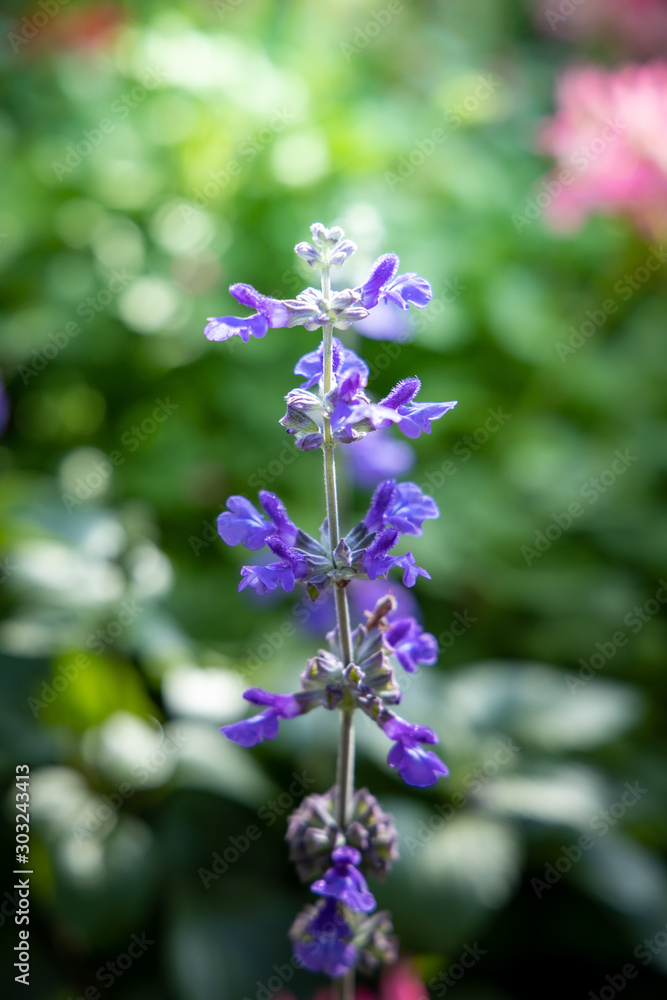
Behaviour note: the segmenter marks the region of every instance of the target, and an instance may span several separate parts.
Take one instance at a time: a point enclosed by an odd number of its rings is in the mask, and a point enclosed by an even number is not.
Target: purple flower
[[[396,657],[401,665],[407,672],[412,673],[416,671],[419,664],[432,665],[437,661],[438,649],[437,642],[434,636],[425,632],[413,617],[395,620],[382,635],[383,643],[388,652]]]
[[[251,337],[262,338],[269,328],[279,328],[288,326],[293,314],[287,302],[263,295],[251,286],[243,283],[237,283],[230,286],[229,291],[240,303],[256,310],[251,316],[244,318],[230,316],[210,318],[204,332],[207,339],[214,341],[225,341],[236,334],[246,343]]]
[[[378,430],[373,436],[367,436],[355,442],[354,446],[343,452],[349,459],[353,478],[361,486],[373,486],[381,479],[391,476],[397,476],[409,470],[415,462],[415,455],[412,448],[407,442],[394,439],[387,431]]]
[[[280,719],[291,719],[314,707],[316,699],[309,695],[276,694],[255,688],[244,691],[244,698],[254,704],[268,706],[263,712],[240,722],[221,727],[220,731],[229,739],[246,748],[254,746],[266,739],[274,739],[278,734]]]
[[[367,380],[369,373],[368,365],[353,351],[345,348],[337,338],[332,338],[332,371],[336,379],[343,379],[353,371],[357,371]],[[323,347],[321,343],[317,349],[302,356],[297,363],[294,369],[295,374],[303,376],[306,380],[302,385],[301,389],[309,389],[316,385],[322,377],[323,371]]]
[[[240,591],[249,586],[258,594],[262,595],[274,590],[280,585],[286,593],[291,593],[295,584],[295,576],[292,567],[281,562],[273,562],[265,565],[248,566],[244,565],[241,569],[241,575],[242,579],[238,589]]]
[[[363,522],[369,531],[375,531],[388,526],[394,527],[403,534],[422,535],[422,521],[439,517],[439,510],[433,498],[423,493],[420,487],[412,482],[397,484],[394,479],[388,479],[378,485],[373,495],[369,510]]]
[[[399,774],[407,784],[416,787],[427,787],[435,784],[440,776],[445,776],[449,773],[447,768],[436,754],[425,749],[422,744],[433,744],[437,742],[437,735],[427,727],[412,724],[397,716],[389,715],[388,719],[380,724],[386,735],[395,742],[388,755],[387,760],[389,766],[397,768]]]
[[[456,401],[444,403],[415,403],[414,398],[421,387],[421,381],[416,377],[408,377],[398,383],[390,393],[378,404],[388,409],[394,410],[398,417],[398,427],[408,438],[418,438],[422,432],[431,433],[431,421],[441,418],[446,413],[457,405]],[[391,421],[380,425],[382,427],[390,426]]]
[[[399,530],[391,528],[385,528],[378,532],[371,543],[361,556],[361,564],[369,579],[374,581],[377,577],[386,575],[390,569],[397,567],[403,569],[403,584],[408,587],[413,587],[419,575],[423,575],[430,580],[430,575],[422,568],[416,565],[415,559],[412,553],[408,553],[402,556],[392,556],[388,555],[389,550],[396,544],[400,536]]]
[[[363,305],[368,309],[372,309],[380,302],[390,302],[405,310],[412,304],[418,308],[424,308],[432,298],[432,291],[429,283],[414,272],[396,276],[400,260],[397,255],[390,253],[382,256],[374,263],[369,277],[364,285],[359,289]]]
[[[227,544],[234,546],[240,543],[250,550],[258,550],[264,546],[269,535],[277,535],[289,542],[295,542],[299,530],[289,518],[284,504],[276,495],[266,491],[260,491],[259,496],[263,508],[270,520],[266,520],[257,510],[251,502],[242,496],[231,496],[227,502],[228,511],[221,513],[217,520],[218,534]]]
[[[334,899],[327,899],[316,907],[309,907],[296,921],[290,933],[294,942],[294,952],[303,967],[313,972],[321,972],[333,978],[340,977],[355,966],[357,958],[357,949],[352,942],[353,933],[351,927],[340,913],[340,909]]]
[[[332,854],[333,866],[326,871],[322,879],[315,881],[311,887],[311,891],[317,894],[335,899],[343,903],[353,910],[369,913],[375,909],[377,904],[373,896],[368,889],[366,881],[357,866],[361,863],[361,853],[353,847],[346,846],[335,849]]]
[[[266,739],[273,739],[278,735],[279,725],[279,716],[272,708],[240,722],[221,727],[220,732],[232,741],[244,747],[249,748],[262,742]]]

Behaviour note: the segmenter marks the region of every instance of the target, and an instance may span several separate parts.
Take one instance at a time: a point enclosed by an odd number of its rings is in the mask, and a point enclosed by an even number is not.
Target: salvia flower
[[[303,356],[294,368],[295,374],[303,376],[306,381],[285,396],[287,412],[280,422],[294,438],[300,450],[311,450],[322,445],[324,439],[323,430],[325,416],[330,420],[333,439],[338,443],[349,444],[362,440],[369,433],[387,428],[394,424],[409,438],[419,437],[422,432],[430,433],[432,421],[439,419],[456,405],[456,400],[444,403],[416,402],[415,398],[421,386],[419,378],[410,377],[400,381],[383,400],[374,403],[366,393],[370,371],[364,361],[334,338],[332,348],[332,373],[333,385],[325,398],[321,385],[323,374],[322,347]]]
[[[354,578],[376,580],[395,568],[403,570],[403,584],[412,588],[420,575],[430,579],[426,570],[417,566],[412,552],[402,555],[390,554],[402,535],[421,535],[424,520],[438,518],[439,512],[433,498],[423,493],[417,483],[398,483],[392,478],[377,486],[367,515],[340,541],[334,553],[326,552],[327,524],[322,525],[322,542],[318,542],[292,522],[282,501],[273,493],[260,491],[260,500],[266,518],[243,496],[231,496],[227,502],[228,509],[218,517],[218,531],[224,541],[231,545],[242,544],[253,552],[266,547],[279,560],[257,565],[243,565],[239,590],[251,587],[261,596],[280,587],[286,592],[292,592],[297,582],[307,586],[313,598],[320,594],[333,582],[346,582]]]
[[[410,617],[394,621],[382,634],[382,642],[389,653],[395,656],[405,671],[412,674],[417,670],[419,665],[432,665],[437,661],[438,653],[438,646],[437,641],[433,635],[426,633],[414,618]]]
[[[322,343],[299,358],[293,372],[302,380],[285,398],[287,409],[281,422],[302,452],[323,449],[326,518],[316,539],[293,522],[279,496],[260,490],[258,506],[242,495],[232,495],[217,520],[218,533],[228,546],[242,545],[257,556],[257,564],[242,566],[239,590],[249,587],[261,594],[304,586],[316,608],[326,591],[335,595],[336,626],[327,635],[329,649],[320,649],[305,665],[297,692],[279,694],[252,687],[243,696],[260,711],[248,718],[220,728],[227,739],[247,748],[277,737],[280,724],[318,708],[343,711],[337,784],[324,795],[308,795],[290,818],[286,837],[291,860],[318,900],[299,914],[289,933],[301,967],[339,979],[346,976],[345,995],[352,989],[355,969],[372,974],[380,965],[395,962],[399,949],[388,912],[380,911],[365,876],[385,877],[398,855],[398,835],[393,821],[367,789],[354,790],[353,713],[360,708],[392,742],[386,761],[409,786],[432,786],[448,769],[431,748],[438,738],[431,729],[405,720],[392,711],[402,698],[395,674],[398,665],[411,674],[437,660],[436,638],[423,630],[409,603],[398,611],[397,599],[379,583],[393,569],[401,570],[404,587],[412,588],[419,576],[430,578],[411,552],[394,554],[402,536],[422,536],[425,521],[439,517],[438,504],[414,482],[398,482],[393,476],[413,460],[410,446],[386,438],[393,424],[409,438],[418,438],[457,403],[417,401],[421,383],[415,375],[404,378],[379,402],[368,391],[370,374],[368,364],[332,335],[372,317],[372,336],[394,336],[397,316],[405,329],[409,307],[424,308],[433,297],[429,283],[414,272],[399,273],[399,257],[389,252],[375,261],[365,282],[352,288],[332,289],[331,270],[341,267],[357,249],[340,228],[311,225],[311,242],[300,242],[294,250],[314,271],[321,270],[321,288],[307,287],[291,299],[272,298],[243,283],[230,286],[230,293],[252,313],[245,317],[227,316],[210,319],[205,331],[209,340],[263,338],[269,328],[323,329]],[[381,476],[364,517],[348,531],[341,530],[337,508],[335,446],[357,444],[372,433],[376,435],[368,464]],[[347,588],[357,600],[370,588],[376,603],[353,630]]]
[[[366,881],[357,866],[361,863],[361,853],[353,847],[344,846],[334,850],[331,857],[334,865],[325,872],[323,877],[312,884],[311,891],[316,894],[335,899],[344,904],[351,909],[367,913],[372,912],[377,906],[375,899],[368,889]]]
[[[341,977],[356,965],[358,953],[353,941],[353,930],[344,914],[343,907],[339,906],[335,899],[328,898],[319,901],[313,906],[306,907],[295,921],[290,930],[290,936],[294,945],[294,952],[303,967],[314,972],[321,972],[334,978]]]
[[[381,726],[386,735],[395,742],[386,759],[390,767],[395,767],[405,783],[414,787],[427,787],[435,784],[440,776],[445,776],[449,773],[446,766],[435,753],[424,748],[423,744],[433,744],[438,742],[437,735],[428,727],[412,724],[395,715],[389,717]]]
[[[268,706],[264,711],[248,719],[221,727],[220,732],[233,742],[248,748],[278,736],[280,719],[290,719],[302,714],[319,704],[319,699],[301,691],[295,695],[287,694],[276,694],[258,689],[249,689],[244,694],[244,698],[254,704]]]
[[[406,310],[412,305],[423,309],[433,297],[429,282],[412,272],[397,276],[399,258],[394,254],[385,254],[376,261],[367,280],[362,286],[331,292],[326,301],[322,290],[312,287],[306,288],[293,299],[283,300],[264,295],[249,284],[235,283],[228,288],[237,301],[255,311],[248,317],[227,316],[210,318],[204,332],[208,340],[225,341],[237,335],[246,343],[251,337],[263,338],[268,329],[301,326],[311,331],[329,324],[338,329],[345,329],[369,316],[371,310],[380,303],[390,303]],[[356,250],[355,244],[345,238],[339,226],[328,229],[318,223],[311,227],[313,243],[298,243],[294,251],[314,269],[339,268]]]

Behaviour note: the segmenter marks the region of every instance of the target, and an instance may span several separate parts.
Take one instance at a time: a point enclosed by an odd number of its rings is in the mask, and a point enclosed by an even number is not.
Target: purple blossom
[[[409,438],[418,438],[422,432],[431,433],[431,422],[441,417],[457,405],[456,401],[441,403],[417,403],[413,401],[421,386],[421,381],[415,377],[409,377],[399,382],[389,394],[384,399],[380,401],[380,405],[395,412],[399,429]],[[379,425],[383,427],[390,426],[391,421]]]
[[[259,595],[275,590],[279,585],[286,593],[291,593],[295,584],[295,575],[292,567],[281,562],[273,562],[263,565],[248,566],[244,565],[241,569],[241,575],[242,579],[238,589],[240,591],[249,586]]]
[[[390,302],[404,310],[408,309],[410,304],[423,309],[432,299],[432,291],[429,283],[414,272],[410,272],[396,276],[400,259],[393,253],[382,255],[374,264],[369,277],[364,285],[359,289],[363,305],[370,310],[380,302]]]
[[[223,541],[232,546],[242,544],[250,550],[258,550],[264,546],[269,535],[277,535],[289,542],[295,541],[299,530],[289,518],[284,504],[276,495],[267,491],[260,491],[259,498],[268,520],[263,517],[249,500],[242,496],[231,496],[227,502],[228,511],[221,513],[217,520],[218,532]]]
[[[434,744],[439,740],[430,728],[409,723],[398,716],[390,715],[388,719],[381,723],[381,727],[387,736],[395,742],[388,755],[387,760],[389,766],[397,768],[399,774],[408,785],[415,787],[428,787],[436,783],[440,776],[445,776],[449,773],[446,766],[434,752],[426,750],[422,744]]]
[[[229,316],[210,318],[203,334],[211,341],[224,341],[235,335],[239,335],[244,342],[248,342],[251,336],[258,338],[264,337],[269,327],[279,328],[288,326],[292,317],[292,313],[287,302],[263,295],[251,286],[243,283],[237,283],[230,286],[229,291],[240,303],[256,310],[251,316],[244,318]]]
[[[318,703],[318,699],[310,694],[276,694],[255,688],[244,691],[244,698],[254,704],[268,706],[264,711],[243,721],[221,727],[220,731],[229,739],[246,748],[252,747],[267,739],[273,739],[278,735],[280,719],[291,719],[309,710]]]
[[[261,713],[245,720],[225,726],[220,728],[220,732],[232,741],[246,748],[250,748],[268,739],[273,739],[278,735],[280,715],[273,709],[269,709]]]
[[[319,895],[335,899],[343,903],[353,910],[369,913],[375,909],[377,904],[369,890],[365,879],[358,869],[361,859],[361,853],[353,847],[344,846],[333,851],[332,856],[333,866],[326,871],[322,879],[318,880],[312,884],[311,891]]]
[[[422,521],[439,517],[440,512],[433,498],[423,493],[420,487],[412,482],[398,483],[393,479],[388,479],[378,485],[373,495],[368,512],[363,522],[368,530],[375,531],[388,526],[394,527],[403,534],[422,535]]]
[[[313,972],[321,972],[333,978],[340,977],[355,966],[357,958],[357,949],[352,942],[353,933],[351,927],[340,913],[340,909],[334,899],[325,899],[324,905],[307,910],[307,919],[300,918],[296,921],[299,926],[294,946],[294,952],[303,967]]]
[[[361,564],[369,579],[374,580],[380,576],[384,576],[393,568],[403,568],[403,584],[408,587],[413,587],[420,574],[428,579],[431,578],[427,571],[417,565],[413,553],[408,553],[402,556],[389,556],[389,551],[398,541],[400,534],[398,530],[391,528],[384,528],[376,534],[373,540],[361,557]]]
[[[353,371],[357,371],[367,380],[369,373],[368,365],[353,351],[345,348],[337,338],[332,338],[332,371],[336,379],[343,379]],[[323,374],[323,347],[321,343],[317,349],[302,356],[297,363],[294,369],[295,374],[303,376],[307,380],[302,384],[301,389],[310,389],[319,382]]]
[[[395,620],[382,635],[383,643],[388,652],[396,657],[403,668],[410,673],[414,673],[417,669],[419,664],[432,665],[437,661],[438,649],[437,642],[434,636],[429,633],[424,632],[421,626],[413,617]]]

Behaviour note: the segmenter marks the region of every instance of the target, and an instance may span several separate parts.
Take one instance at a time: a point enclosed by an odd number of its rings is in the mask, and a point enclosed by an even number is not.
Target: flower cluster
[[[253,704],[265,706],[263,711],[245,720],[222,727],[221,732],[234,742],[248,748],[278,735],[279,720],[294,718],[320,706],[331,711],[346,703],[360,709],[376,723],[393,744],[386,759],[408,785],[424,787],[434,784],[448,770],[435,753],[425,747],[438,742],[435,733],[426,727],[412,724],[395,714],[388,706],[400,703],[401,695],[394,673],[394,664],[398,663],[409,672],[415,672],[420,665],[433,665],[437,659],[437,641],[411,617],[387,621],[387,617],[395,608],[394,598],[389,594],[378,602],[373,612],[367,612],[367,620],[352,632],[352,663],[344,664],[338,628],[328,634],[329,650],[321,650],[307,664],[301,676],[301,690],[293,694],[277,694],[254,688],[246,691],[244,697]]]
[[[377,487],[367,514],[338,544],[333,552],[327,547],[328,529],[326,522],[321,527],[321,542],[300,529],[289,519],[284,504],[275,494],[265,491],[258,493],[264,515],[244,496],[231,496],[227,502],[228,510],[218,515],[217,524],[219,535],[228,545],[242,544],[250,550],[268,549],[280,559],[264,564],[242,566],[239,591],[249,586],[261,595],[280,587],[290,593],[298,581],[307,587],[312,596],[320,594],[332,583],[345,584],[354,578],[374,580],[385,575],[393,568],[402,568],[404,585],[412,587],[420,575],[430,579],[426,570],[416,565],[414,554],[390,555],[402,534],[421,535],[423,520],[439,517],[439,511],[433,499],[412,482],[398,484],[391,478]]]
[[[431,421],[439,419],[456,405],[455,401],[439,403],[416,402],[415,398],[421,387],[421,381],[415,377],[408,377],[399,382],[386,397],[376,403],[372,402],[366,393],[369,371],[367,364],[352,351],[345,349],[338,339],[334,339],[332,347],[332,366],[333,386],[325,395],[321,387],[318,392],[310,391],[323,380],[323,354],[322,345],[301,358],[294,369],[295,374],[303,376],[306,381],[286,395],[287,412],[280,422],[295,438],[295,442],[301,450],[308,451],[321,447],[324,440],[324,420],[329,420],[333,438],[336,442],[347,444],[363,439],[370,432],[388,428],[395,424],[408,438],[418,438],[422,432],[431,433]]]
[[[208,340],[223,341],[238,335],[246,343],[251,337],[262,338],[268,329],[302,326],[311,331],[329,325],[342,330],[368,317],[373,309],[381,303],[387,303],[405,310],[411,305],[423,309],[432,298],[432,291],[427,281],[412,271],[398,276],[399,257],[390,253],[382,256],[375,262],[364,285],[327,294],[323,290],[308,287],[293,299],[281,300],[264,295],[248,284],[238,283],[230,285],[230,292],[237,302],[256,311],[246,318],[231,316],[210,318],[204,332]],[[328,230],[319,223],[310,227],[314,244],[300,243],[294,249],[310,266],[321,270],[340,267],[357,247],[346,239],[338,226]]]
[[[262,489],[258,508],[245,496],[231,495],[216,524],[223,542],[262,554],[257,564],[242,566],[239,590],[249,587],[261,595],[280,588],[289,593],[301,583],[313,601],[326,591],[335,595],[336,625],[327,635],[328,645],[307,661],[295,693],[274,693],[258,688],[248,689],[243,696],[260,711],[248,718],[222,727],[221,732],[231,741],[248,748],[277,737],[281,720],[290,720],[319,708],[341,711],[343,722],[337,784],[325,794],[308,796],[290,818],[287,834],[291,859],[316,900],[300,913],[290,931],[295,954],[304,968],[336,978],[347,977],[357,968],[366,973],[397,959],[397,945],[389,914],[378,909],[366,875],[384,878],[398,855],[398,837],[392,820],[367,789],[353,791],[352,714],[359,709],[390,739],[387,763],[407,785],[421,788],[433,785],[448,769],[432,749],[438,738],[431,729],[405,720],[393,710],[402,698],[396,668],[411,674],[437,661],[438,644],[412,614],[398,613],[394,595],[383,594],[352,630],[347,590],[362,581],[382,581],[392,569],[400,569],[404,586],[412,587],[419,576],[430,578],[411,553],[392,554],[401,536],[421,536],[425,521],[439,517],[438,505],[415,483],[386,478],[377,485],[365,516],[344,534],[337,524],[335,448],[357,443],[376,431],[377,451],[392,445],[385,435],[395,425],[407,438],[417,438],[456,404],[416,401],[421,384],[414,375],[403,379],[379,402],[367,395],[369,369],[365,362],[332,334],[369,317],[373,310],[424,308],[432,298],[429,283],[413,272],[398,275],[398,256],[386,253],[376,261],[364,285],[332,292],[329,272],[342,266],[356,249],[338,227],[327,229],[319,223],[311,226],[312,242],[297,244],[296,253],[314,270],[321,272],[321,289],[308,288],[289,301],[265,296],[248,284],[231,285],[232,296],[255,312],[245,318],[230,316],[211,319],[204,331],[209,340],[262,338],[268,329],[301,326],[310,331],[322,328],[322,344],[302,356],[293,370],[303,381],[285,397],[288,409],[281,422],[303,453],[323,449],[327,516],[316,539],[293,522],[278,495]],[[391,460],[401,471],[411,459],[408,445],[404,445]]]

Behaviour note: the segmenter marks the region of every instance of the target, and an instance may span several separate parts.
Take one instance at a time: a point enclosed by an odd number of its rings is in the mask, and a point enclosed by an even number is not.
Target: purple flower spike
[[[383,643],[389,653],[395,656],[403,668],[409,673],[414,673],[417,669],[419,664],[432,665],[437,661],[438,649],[437,642],[434,636],[424,631],[413,617],[395,620],[382,635]]]
[[[306,911],[305,918],[298,918],[298,935],[294,943],[294,954],[303,967],[313,972],[320,972],[334,978],[341,977],[356,965],[357,949],[352,942],[352,930],[340,913],[335,900],[327,899],[323,907]]]
[[[439,777],[448,775],[448,769],[436,754],[425,749],[422,744],[432,744],[438,742],[435,733],[427,727],[411,724],[397,716],[393,716],[381,726],[386,735],[395,742],[386,759],[390,767],[395,767],[405,783],[414,787],[428,787],[436,783]]]
[[[376,902],[369,890],[365,879],[357,867],[361,861],[361,854],[354,847],[342,847],[333,851],[332,857],[333,865],[325,874],[323,878],[313,883],[310,890],[316,894],[338,900],[353,910],[368,913],[372,912],[376,907]]]
[[[264,712],[240,722],[221,727],[219,731],[232,741],[246,748],[250,748],[267,739],[273,739],[278,735],[279,727],[279,715],[275,710],[270,708]]]

